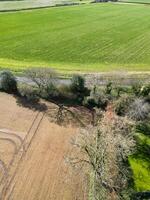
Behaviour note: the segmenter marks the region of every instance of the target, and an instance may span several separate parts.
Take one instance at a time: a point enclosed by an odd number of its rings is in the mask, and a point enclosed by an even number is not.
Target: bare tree
[[[92,193],[93,195],[92,199],[97,200],[95,199],[106,200],[113,200],[121,199],[120,195],[123,190],[127,188],[128,183],[129,171],[125,164],[127,158],[133,150],[135,146],[135,142],[133,136],[132,131],[134,124],[130,122],[127,118],[118,117],[112,112],[106,112],[102,119],[96,127],[89,127],[81,131],[80,137],[75,141],[75,145],[79,147],[84,156],[78,160],[82,163],[89,164],[92,170],[93,176],[93,189]]]
[[[54,72],[54,70],[50,68],[38,67],[33,67],[35,68],[31,68],[25,71],[25,76],[31,80],[39,89],[41,92],[44,88],[45,91],[50,85],[54,85],[56,83],[57,79],[57,74],[55,70]]]

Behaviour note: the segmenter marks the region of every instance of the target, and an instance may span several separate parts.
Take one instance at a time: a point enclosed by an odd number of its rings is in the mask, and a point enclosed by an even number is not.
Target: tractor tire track
[[[19,136],[14,133],[10,132],[9,133],[5,131],[7,130],[2,129],[0,132],[1,132],[7,135],[11,135],[19,139],[20,140],[22,145],[20,145],[20,147],[17,153],[15,154],[14,155],[11,161],[10,162],[8,167],[8,171],[10,171],[13,164],[15,160],[15,159],[19,153],[22,147],[23,149],[21,153],[21,156],[23,151],[23,154],[26,150],[24,144],[25,139],[26,141],[27,136],[30,132],[39,114],[39,112],[38,112],[33,121],[28,131],[26,136],[25,136],[23,140],[20,136]],[[1,200],[1,194],[4,188],[5,188],[6,179],[4,176],[1,181],[0,186],[2,185],[2,188],[0,188],[0,200]]]
[[[2,169],[3,173],[3,174],[5,177],[6,178],[8,174],[8,170],[4,162],[0,159],[0,168]],[[1,195],[0,198],[1,200]]]
[[[33,127],[34,129],[34,124],[35,124],[38,117],[38,115],[39,117],[41,113],[39,112],[36,116],[28,132],[28,133],[23,141],[24,145],[26,145],[25,150],[20,157],[19,161],[17,162],[17,166],[11,178],[10,179],[9,181],[8,179],[6,184],[2,190],[1,195],[3,200],[4,199],[10,199],[12,193],[14,189],[14,185],[11,189],[10,192],[10,194],[7,194],[7,192],[11,185],[14,180],[15,177],[19,168],[20,163],[26,154],[26,153],[30,147],[31,144],[36,135],[38,129],[45,115],[45,113],[42,113],[42,116],[41,116],[39,121],[33,132],[33,134],[30,139],[31,140],[27,141],[29,136],[32,129]],[[6,197],[7,195],[8,197],[8,198]]]
[[[14,141],[8,138],[0,138],[0,140],[7,141],[10,142],[14,146],[14,153],[13,153],[12,160],[17,152],[18,151],[18,148],[16,144]],[[0,185],[1,185],[1,183],[4,177],[3,177],[0,179]],[[2,162],[5,163],[1,160],[1,164],[2,164]],[[6,165],[5,166],[6,166]],[[6,167],[5,167],[6,168]]]
[[[14,138],[15,140],[15,138],[19,141],[20,145],[18,146],[20,146],[18,150],[19,151],[22,147],[24,151],[24,149],[25,149],[23,144],[23,140],[20,136],[16,134],[11,132],[7,132],[3,130],[0,129],[0,133],[4,133],[3,134],[10,136],[13,136]],[[2,134],[0,134],[0,135],[1,135]]]

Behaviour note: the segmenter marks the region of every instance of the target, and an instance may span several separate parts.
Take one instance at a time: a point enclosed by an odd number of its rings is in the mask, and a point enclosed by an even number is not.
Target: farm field
[[[18,72],[21,71],[27,67],[36,66],[43,66],[52,67],[60,71],[65,73],[78,71],[85,72],[109,71],[114,70],[143,71],[150,71],[150,31],[149,27],[150,15],[150,7],[143,5],[136,5],[114,4],[109,3],[105,4],[88,5],[53,8],[29,11],[6,13],[0,13],[0,45],[2,49],[0,52],[0,64],[1,68],[9,68],[14,71]]]
[[[46,200],[62,199],[66,200],[77,199],[86,200],[86,186],[84,178],[75,172],[71,166],[65,162],[65,157],[69,156],[73,150],[70,141],[72,137],[77,133],[77,128],[71,126],[63,127],[65,126],[60,126],[50,121],[48,116],[41,111],[30,109],[27,107],[22,107],[16,99],[8,94],[0,93],[0,135],[0,195],[3,200],[8,199],[18,200],[19,199],[24,200],[28,199],[33,200],[37,199]],[[57,107],[50,103],[49,110],[51,114]]]

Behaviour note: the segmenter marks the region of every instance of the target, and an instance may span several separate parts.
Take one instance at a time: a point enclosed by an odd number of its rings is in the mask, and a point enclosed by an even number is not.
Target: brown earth
[[[78,130],[77,126],[72,126],[72,123],[64,124],[67,126],[61,126],[51,121],[53,116],[58,108],[56,105],[47,103],[48,108],[47,111],[40,111],[33,109],[26,108],[17,103],[16,98],[4,93],[0,93],[0,200],[87,200],[87,190],[85,177],[80,174],[79,171],[71,167],[66,161],[66,157],[70,156],[74,150],[71,144],[71,138],[77,134]],[[81,123],[81,115],[84,110],[81,110],[80,114],[75,116],[78,118],[77,123]],[[79,114],[79,108],[70,108],[71,112],[75,109],[75,113]],[[71,118],[72,114],[68,117]],[[83,121],[86,122],[87,118]]]

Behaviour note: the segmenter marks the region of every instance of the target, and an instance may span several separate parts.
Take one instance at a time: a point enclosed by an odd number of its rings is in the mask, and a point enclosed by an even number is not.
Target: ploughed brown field
[[[53,121],[51,119],[57,109],[57,106],[49,103],[47,103],[46,111],[43,109],[32,109],[27,106],[22,106],[16,98],[8,94],[0,93],[0,200],[87,200],[87,190],[85,178],[76,170],[66,162],[66,157],[69,157],[74,149],[71,144],[71,138],[77,134],[78,130],[77,126],[68,125],[64,126],[59,125]]]

